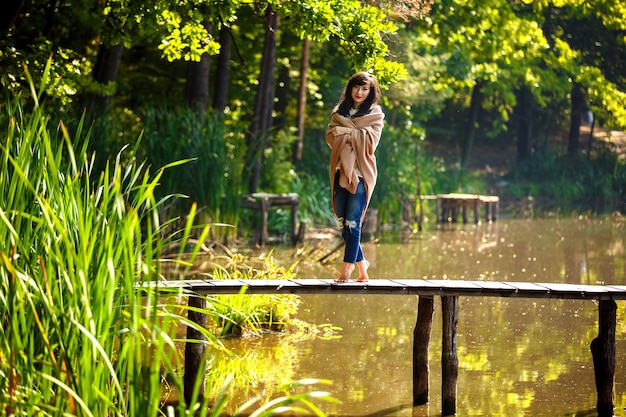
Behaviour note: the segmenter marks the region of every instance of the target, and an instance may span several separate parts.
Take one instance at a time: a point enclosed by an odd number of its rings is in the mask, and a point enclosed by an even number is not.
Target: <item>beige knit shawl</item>
[[[378,145],[384,124],[384,113],[379,105],[374,105],[369,114],[351,119],[340,115],[335,111],[332,115],[326,134],[326,140],[331,149],[330,164],[330,172],[331,192],[333,191],[335,174],[339,161],[341,166],[341,174],[339,184],[355,194],[359,179],[355,168],[357,163],[364,180],[367,198],[366,208],[368,206],[377,180],[377,169],[375,151]],[[343,126],[353,128],[352,133],[339,136],[334,136],[329,130],[336,126]]]

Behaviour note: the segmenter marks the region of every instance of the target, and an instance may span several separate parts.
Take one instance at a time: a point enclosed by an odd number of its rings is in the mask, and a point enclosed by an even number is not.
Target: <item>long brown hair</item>
[[[375,76],[367,72],[358,72],[351,76],[344,90],[336,108],[338,113],[343,116],[348,117],[350,109],[353,107],[354,103],[351,93],[352,89],[355,85],[360,86],[368,84],[370,85],[370,90],[368,95],[354,117],[361,116],[370,112],[372,106],[376,105],[381,95],[379,84]]]

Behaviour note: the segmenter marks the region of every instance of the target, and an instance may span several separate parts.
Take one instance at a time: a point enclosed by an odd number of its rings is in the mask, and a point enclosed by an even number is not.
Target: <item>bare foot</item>
[[[341,271],[339,277],[334,280],[334,282],[341,283],[345,283],[350,281],[350,277],[352,273],[355,268],[355,264],[351,263],[344,262],[342,265]]]
[[[368,261],[364,259],[363,261],[357,263],[357,264],[359,271],[359,276],[357,280],[357,282],[367,282],[369,281],[369,277],[367,271],[370,265]]]

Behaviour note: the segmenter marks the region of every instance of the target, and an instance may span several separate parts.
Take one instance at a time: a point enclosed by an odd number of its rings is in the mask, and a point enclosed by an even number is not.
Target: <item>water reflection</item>
[[[459,369],[457,411],[458,416],[573,416],[595,408],[596,397],[590,343],[597,333],[597,307],[592,301],[515,299],[480,297],[461,297],[458,336]],[[417,296],[302,295],[299,319],[318,324],[329,323],[342,329],[329,337],[294,338],[284,345],[288,335],[277,335],[254,339],[254,347],[246,340],[227,340],[228,347],[242,355],[251,349],[269,354],[260,358],[269,368],[280,369],[294,378],[319,378],[333,380],[331,391],[342,403],[322,406],[329,415],[350,416],[386,415],[403,416],[441,416],[441,373],[440,369],[441,315],[439,299],[435,299],[436,310],[430,347],[430,405],[412,408],[412,354],[413,332],[417,311]],[[625,223],[608,219],[570,219],[500,220],[494,224],[461,225],[409,235],[382,233],[378,241],[366,244],[364,249],[371,264],[371,278],[434,279],[458,279],[626,285]],[[626,348],[621,302],[618,315],[615,415],[622,416],[626,405],[624,354]],[[313,259],[299,259],[298,274],[300,278],[333,278],[341,259],[322,266]],[[293,262],[294,250],[290,248],[274,248],[274,257],[281,262]],[[288,349],[290,361],[275,360],[274,349]],[[265,384],[272,384],[269,374],[257,376]]]

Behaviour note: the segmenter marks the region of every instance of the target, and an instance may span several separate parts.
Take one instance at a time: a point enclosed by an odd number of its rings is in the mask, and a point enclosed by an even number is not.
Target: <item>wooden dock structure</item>
[[[492,195],[464,194],[458,193],[450,193],[448,194],[439,194],[435,196],[437,204],[436,211],[437,223],[456,223],[458,220],[458,214],[461,213],[463,223],[468,223],[468,210],[473,209],[474,224],[480,223],[480,207],[485,206],[485,214],[484,218],[486,222],[492,222],[497,220],[499,208],[499,197]]]
[[[278,194],[257,193],[243,195],[242,200],[241,207],[245,209],[250,209],[260,211],[261,215],[261,223],[258,244],[263,245],[269,240],[268,223],[269,210],[273,207],[288,206],[291,212],[291,242],[295,245],[302,237],[304,230],[302,230],[303,224],[298,225],[299,195],[296,193]]]
[[[207,300],[201,296],[223,294],[285,294],[355,294],[418,295],[418,315],[414,332],[413,359],[413,402],[416,406],[428,403],[429,383],[428,351],[434,311],[434,296],[441,296],[443,317],[442,330],[442,415],[447,416],[456,414],[456,403],[458,364],[456,333],[459,311],[459,297],[547,298],[597,301],[599,306],[599,322],[598,335],[591,343],[591,348],[596,384],[598,417],[613,417],[614,406],[613,397],[616,353],[616,300],[626,300],[626,286],[616,285],[586,285],[538,282],[503,282],[458,280],[378,279],[363,283],[336,283],[330,279],[258,280],[196,280],[170,280],[142,284],[146,286],[169,291],[178,289],[189,296],[188,318],[202,326],[206,325],[206,318],[195,309],[203,309]],[[185,395],[192,391],[204,356],[204,344],[187,342],[185,353]],[[203,334],[188,326],[187,340],[203,340]]]

